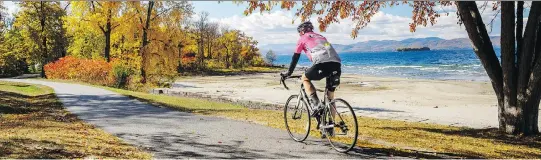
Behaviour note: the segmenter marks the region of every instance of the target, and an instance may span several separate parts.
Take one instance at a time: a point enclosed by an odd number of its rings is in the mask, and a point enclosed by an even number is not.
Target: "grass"
[[[0,90],[2,91],[9,92],[31,96],[43,95],[46,94],[51,93],[53,92],[51,88],[43,86],[37,85],[32,85],[20,83],[2,82],[0,82]]]
[[[30,159],[45,158],[49,159],[82,158],[106,158],[139,159],[150,159],[151,155],[123,142],[114,136],[83,122],[74,115],[65,110],[54,94],[51,88],[39,85],[33,85],[0,81],[0,158]]]
[[[365,117],[358,117],[359,129],[360,137],[357,145],[362,148],[364,153],[376,152],[379,153],[383,152],[388,155],[392,155],[419,158],[533,158],[537,158],[541,157],[541,136],[531,137],[526,137],[508,136],[500,133],[495,129],[475,129],[433,124],[409,122],[369,118]],[[174,108],[183,111],[206,115],[216,116],[251,122],[285,130],[285,126],[283,122],[283,112],[279,111],[248,109],[242,106],[193,98],[177,97],[144,93],[106,87],[100,87],[156,105]],[[310,135],[317,137],[321,135],[316,131],[312,130]],[[294,126],[292,130],[301,131],[301,126]]]
[[[182,74],[184,75],[240,75],[244,74],[263,73],[270,73],[279,72],[285,70],[285,68],[279,67],[243,67],[245,68],[241,68],[235,69],[236,68],[222,69],[208,69],[203,71],[191,72],[186,72]]]
[[[541,157],[541,137],[535,137],[525,138],[502,135],[495,129],[473,129],[433,124],[408,122],[393,120],[386,120],[362,117],[358,117],[360,137],[358,144],[359,147],[386,152],[393,155],[410,156],[420,158],[439,158],[449,156],[463,158],[537,158]],[[285,129],[283,122],[283,115],[282,111],[261,110],[255,109],[249,109],[236,105],[191,98],[176,97],[143,93],[111,88],[105,88],[115,92],[152,103],[158,105],[174,108],[184,111],[207,115],[211,115],[252,122],[276,128]],[[318,137],[320,134],[313,129],[311,135]],[[298,125],[295,130],[302,130]]]

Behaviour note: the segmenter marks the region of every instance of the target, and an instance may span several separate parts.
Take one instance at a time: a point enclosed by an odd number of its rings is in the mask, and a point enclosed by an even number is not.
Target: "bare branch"
[[[114,29],[119,26],[120,26],[120,22],[119,24],[112,26],[111,30],[112,29]]]
[[[100,7],[104,7],[98,2],[100,1],[96,1],[96,5],[97,3]]]
[[[138,16],[139,14],[139,20],[142,25],[143,23],[143,21],[141,15],[141,11],[140,13],[139,8],[135,7],[137,14]]]
[[[71,2],[72,1],[68,1],[68,3],[64,8],[63,10],[66,11],[69,6],[70,6]]]
[[[95,8],[94,1],[89,1],[91,2],[91,6],[92,12],[95,12]]]
[[[104,28],[102,26],[98,25],[98,26],[103,33],[105,33],[106,32]]]
[[[488,5],[488,1],[483,2],[485,3],[479,8],[482,8],[481,14],[483,14],[486,9]]]
[[[498,16],[498,15],[501,11],[502,10],[498,10],[493,16],[491,20],[487,26],[490,28],[489,33],[491,33],[493,28],[494,21]]]

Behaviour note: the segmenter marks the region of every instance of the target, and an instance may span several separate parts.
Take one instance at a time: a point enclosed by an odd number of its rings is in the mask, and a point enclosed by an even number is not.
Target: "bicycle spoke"
[[[297,95],[292,95],[288,100],[285,107],[284,108],[284,119],[286,127],[291,137],[296,141],[301,141],[305,140],[309,133],[310,125],[310,117],[307,111],[307,107],[303,102],[299,100]]]
[[[349,151],[353,147],[354,147],[357,140],[358,128],[356,118],[352,108],[344,101],[340,99],[335,99],[334,102],[330,104],[332,110],[337,111],[333,114],[330,110],[329,117],[334,121],[335,125],[332,130],[332,136],[327,136],[328,140],[335,149],[340,152],[345,152]]]

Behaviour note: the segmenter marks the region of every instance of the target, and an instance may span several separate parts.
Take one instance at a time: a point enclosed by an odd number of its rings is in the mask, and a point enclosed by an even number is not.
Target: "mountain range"
[[[340,53],[353,52],[373,52],[390,51],[394,51],[398,48],[411,48],[428,47],[432,50],[451,50],[468,49],[472,49],[472,47],[469,38],[462,38],[452,39],[448,40],[436,37],[428,37],[426,38],[413,38],[401,40],[400,41],[394,40],[374,40],[356,43],[347,45],[339,44],[332,44],[335,49]],[[265,54],[267,51],[272,50],[277,54],[290,54],[294,51],[296,44],[290,43],[292,44],[271,44],[259,46],[261,53]],[[500,36],[494,36],[490,38],[495,48],[500,48]]]

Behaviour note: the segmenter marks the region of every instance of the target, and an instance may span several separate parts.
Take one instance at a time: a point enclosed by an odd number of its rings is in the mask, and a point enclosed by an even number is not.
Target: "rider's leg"
[[[311,102],[309,103],[314,103],[311,105],[315,105],[319,104],[319,100],[316,93],[316,90],[314,86],[311,82],[306,76],[306,74],[303,74],[302,77],[303,84],[305,87],[305,91],[309,97]]]
[[[327,94],[327,98],[328,96],[329,100],[333,100],[334,98],[334,91],[328,91]],[[331,112],[333,118],[336,114],[336,108],[332,106],[331,107]]]
[[[339,67],[337,70],[332,72],[331,76],[326,79],[327,95],[329,101],[333,100],[335,96],[335,91],[338,86],[340,83],[340,79],[341,71]],[[336,108],[334,104],[332,103],[328,103],[330,104],[331,116],[333,119],[331,120],[335,121],[336,119]]]
[[[330,107],[332,118],[333,116],[333,122],[336,118],[336,107],[335,109],[334,104],[329,104],[332,106]],[[327,94],[327,98],[328,96],[329,100],[333,100],[334,99],[334,95],[335,95],[334,91],[328,91]]]
[[[334,91],[328,91],[327,97],[331,100],[334,99],[334,95],[335,95]]]
[[[315,92],[315,88],[311,82],[306,76],[306,74],[303,74],[302,77],[303,85],[305,86],[305,90],[308,95],[310,95]]]

